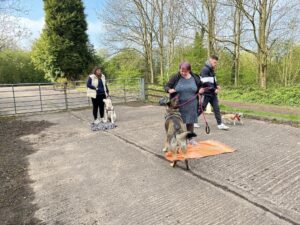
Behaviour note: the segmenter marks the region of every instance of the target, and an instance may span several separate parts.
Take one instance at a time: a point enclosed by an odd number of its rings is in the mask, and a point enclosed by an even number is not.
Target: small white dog
[[[105,103],[105,109],[104,122],[110,121],[111,123],[115,123],[115,122],[117,118],[116,113],[112,104],[112,102],[110,98],[107,98],[102,101]]]
[[[227,114],[222,116],[222,121],[223,119],[224,123],[229,124],[229,123],[235,125],[237,124],[235,123],[240,123],[238,124],[243,125],[243,119],[242,121],[243,114],[241,113],[237,113],[233,114]]]

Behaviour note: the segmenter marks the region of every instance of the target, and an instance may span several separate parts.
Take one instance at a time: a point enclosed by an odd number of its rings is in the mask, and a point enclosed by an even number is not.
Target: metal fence
[[[0,115],[11,115],[27,113],[41,112],[56,111],[61,110],[76,109],[91,106],[91,100],[86,95],[86,83],[83,81],[74,81],[76,82],[60,83],[38,83],[16,84],[0,84]],[[112,99],[114,103],[120,103],[134,101],[144,100],[145,96],[144,79],[115,79],[113,80],[107,80],[108,85]]]

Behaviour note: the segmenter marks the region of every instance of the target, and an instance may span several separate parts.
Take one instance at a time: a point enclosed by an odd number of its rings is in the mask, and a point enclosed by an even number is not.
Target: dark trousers
[[[103,101],[106,97],[106,95],[104,94],[99,94],[101,95],[97,95],[96,98],[92,98],[93,110],[93,115],[95,120],[97,119],[98,115],[98,108],[100,112],[100,118],[103,118],[104,116],[104,106],[105,106]]]
[[[205,95],[205,93],[202,97],[201,101],[202,103],[202,111],[200,112],[200,116],[201,114],[206,108],[208,103],[210,103],[213,109],[216,120],[218,125],[220,125],[222,122],[222,120],[219,105],[218,99],[217,95]]]

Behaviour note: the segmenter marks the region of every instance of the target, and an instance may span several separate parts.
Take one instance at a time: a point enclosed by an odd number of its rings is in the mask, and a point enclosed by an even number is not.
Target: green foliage
[[[44,71],[48,80],[55,80],[59,77],[65,77],[69,79],[76,79],[88,69],[89,65],[95,63],[95,59],[93,56],[93,47],[89,46],[87,33],[86,35],[87,25],[84,13],[84,7],[81,0],[66,0],[62,1],[58,0],[44,0],[45,19],[46,25],[40,38],[34,43],[33,50],[32,59],[36,68]]]
[[[129,51],[124,51],[119,53],[106,62],[104,64],[104,70],[106,74],[107,77],[112,78],[118,78],[122,79],[131,78],[140,78],[143,73],[143,66],[144,62],[143,58],[136,52],[127,50]]]
[[[300,106],[300,87],[298,86],[286,88],[282,87],[283,88],[268,88],[267,90],[259,89],[255,87],[246,86],[244,87],[234,88],[232,87],[224,89],[220,94],[220,98],[226,100],[238,101],[243,102],[259,103],[268,104],[281,105],[296,106]]]
[[[5,50],[5,51],[0,52],[0,83],[26,83],[41,82],[45,82],[44,75],[41,71],[35,69],[35,68],[31,61],[30,52],[20,51]]]
[[[240,56],[240,71],[239,84],[242,85],[257,85],[256,78],[257,72],[256,58],[252,54],[244,52],[242,52]]]
[[[232,71],[232,66],[233,64],[232,59],[230,53],[229,53],[225,51],[220,51],[218,56],[219,58],[219,60],[216,72],[217,76],[217,81],[221,86],[226,85],[232,85],[233,82],[231,76]]]
[[[194,42],[192,45],[182,46],[178,46],[175,50],[175,63],[173,66],[173,72],[177,72],[178,70],[178,65],[183,61],[188,61],[192,66],[192,68],[193,72],[199,74],[207,59],[207,52],[205,48],[203,48],[203,41],[199,33],[197,31],[194,38]]]
[[[299,84],[300,80],[300,46],[293,43],[287,42],[283,42],[272,52],[273,56],[269,63],[268,72],[268,81],[269,85],[276,86],[276,85],[285,86],[294,86],[295,84]]]

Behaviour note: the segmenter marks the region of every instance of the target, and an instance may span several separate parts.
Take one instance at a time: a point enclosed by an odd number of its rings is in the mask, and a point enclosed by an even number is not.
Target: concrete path
[[[200,139],[216,139],[237,148],[238,152],[190,161],[192,172],[187,172],[181,168],[170,168],[168,163],[162,157],[161,150],[164,139],[163,120],[164,107],[148,106],[138,107],[118,106],[118,128],[107,132],[94,132],[89,131],[90,110],[27,117],[26,120],[46,120],[56,124],[37,135],[22,137],[31,142],[38,151],[29,157],[30,167],[30,177],[35,181],[32,185],[36,195],[35,202],[39,208],[35,216],[48,224],[192,224],[300,224],[300,129],[251,120],[245,120],[245,126],[236,126],[227,132],[216,130],[214,119],[210,115],[211,135],[204,135],[204,127],[197,130]]]

